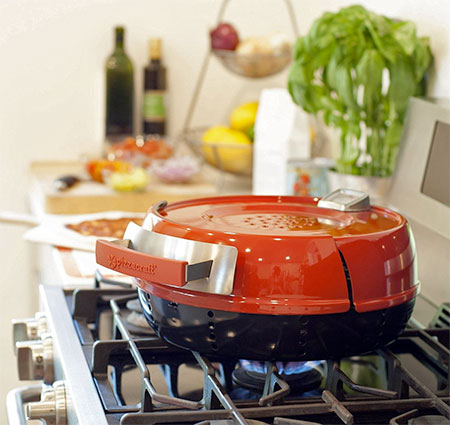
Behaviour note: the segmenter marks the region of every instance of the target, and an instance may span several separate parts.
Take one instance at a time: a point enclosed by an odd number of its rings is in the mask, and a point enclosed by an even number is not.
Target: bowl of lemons
[[[189,146],[208,163],[222,171],[234,174],[247,175],[252,175],[253,157],[253,146],[254,126],[256,118],[258,106],[258,102],[251,102],[240,105],[231,112],[229,120],[229,125],[217,125],[206,128],[198,128],[190,130],[185,134],[185,138]]]

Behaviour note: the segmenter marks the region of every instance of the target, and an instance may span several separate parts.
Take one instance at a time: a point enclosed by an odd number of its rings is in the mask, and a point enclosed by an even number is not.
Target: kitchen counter
[[[172,202],[184,199],[230,194],[251,194],[251,180],[231,176],[223,176],[210,167],[203,167],[201,172],[192,182],[185,184],[165,184],[151,179],[147,190],[142,192],[126,193],[115,192],[104,184],[88,181],[82,163],[78,161],[56,162],[33,162],[30,167],[30,182],[29,199],[31,212],[40,218],[48,214],[84,214],[107,211],[124,211],[145,213],[151,205],[162,200]],[[36,256],[37,260],[37,282],[49,285],[57,285],[66,288],[89,287],[94,285],[94,274],[97,267],[93,253],[89,252],[57,247],[45,244],[38,244]],[[58,192],[53,185],[54,179],[64,175],[75,175],[86,179],[66,191]],[[100,267],[105,277],[126,280],[130,279],[110,270]]]
[[[110,210],[144,212],[153,204],[164,199],[171,202],[189,198],[211,196],[217,194],[217,188],[209,170],[205,170],[190,183],[182,184],[168,184],[162,183],[153,178],[149,184],[147,190],[140,192],[116,192],[106,185],[89,180],[81,162],[73,161],[69,162],[33,162],[30,167],[31,181],[29,194],[31,207],[34,214],[78,214],[98,212]],[[65,191],[57,191],[54,187],[53,183],[55,179],[65,175],[73,175],[81,177],[83,180]]]

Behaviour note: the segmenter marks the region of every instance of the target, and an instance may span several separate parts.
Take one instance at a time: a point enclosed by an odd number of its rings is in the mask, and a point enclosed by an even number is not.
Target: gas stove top
[[[25,407],[28,418],[45,418],[48,424],[217,424],[279,424],[305,425],[320,424],[359,424],[450,423],[449,368],[450,306],[443,305],[428,329],[408,327],[396,342],[369,355],[343,359],[319,359],[315,362],[267,363],[208,357],[173,346],[158,338],[141,318],[135,289],[102,288],[65,291],[60,288],[41,286],[40,293],[42,312],[35,320],[15,322],[19,373],[23,379],[43,379],[45,384],[14,392],[10,397],[20,401],[14,411],[9,410],[10,422],[25,423],[21,403],[31,402]]]

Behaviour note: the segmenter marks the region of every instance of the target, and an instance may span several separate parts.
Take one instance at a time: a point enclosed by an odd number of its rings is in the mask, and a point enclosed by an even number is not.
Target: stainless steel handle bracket
[[[186,272],[186,282],[194,281],[198,279],[209,278],[213,263],[212,259],[205,261],[193,264],[188,264]]]
[[[236,247],[227,245],[208,243],[161,234],[147,230],[132,222],[128,226],[124,236],[124,245],[140,252],[164,258],[188,262],[186,273],[186,284],[183,288],[195,291],[224,295],[228,295],[232,293],[234,281],[234,276],[238,251]]]
[[[369,211],[371,207],[369,195],[363,192],[357,190],[341,188],[330,193],[325,196],[318,202],[317,207],[331,209],[346,212],[352,212]]]

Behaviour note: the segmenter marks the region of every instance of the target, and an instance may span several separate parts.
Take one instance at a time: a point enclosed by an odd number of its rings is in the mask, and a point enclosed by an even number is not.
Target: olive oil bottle
[[[145,135],[166,135],[166,69],[161,60],[161,38],[150,39],[150,62],[144,70],[144,85],[143,108],[143,131]]]
[[[125,29],[120,26],[115,28],[115,47],[113,53],[107,58],[106,64],[106,137],[109,142],[119,141],[125,136],[133,135],[133,114],[134,92],[133,65],[124,48],[124,41]]]

